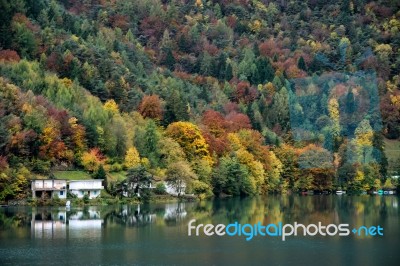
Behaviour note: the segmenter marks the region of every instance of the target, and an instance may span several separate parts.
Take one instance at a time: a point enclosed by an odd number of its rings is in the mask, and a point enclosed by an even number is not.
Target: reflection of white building
[[[101,190],[105,188],[101,185],[103,180],[99,179],[94,179],[96,180],[75,180],[69,181],[69,189],[70,193],[75,195],[79,198],[83,198],[85,194],[86,195],[91,199],[99,197],[100,195]]]
[[[58,238],[82,238],[80,237],[94,238],[101,237],[101,233],[103,221],[100,217],[100,212],[94,209],[85,212],[79,211],[71,215],[67,219],[67,212],[63,211],[49,213],[45,212],[41,213],[32,213],[31,228],[31,234],[33,238],[55,239]]]
[[[182,219],[186,217],[187,213],[185,209],[185,204],[183,203],[169,203],[171,204],[166,204],[165,209],[164,219],[169,220],[178,220]]]
[[[103,220],[101,219],[94,219],[76,220],[70,219],[68,222],[68,236],[71,238],[80,238],[84,237],[89,238],[96,238],[101,237],[101,227],[102,229]]]
[[[62,238],[66,238],[66,211],[61,211],[56,213],[37,213],[33,212],[32,215],[31,225],[32,235],[35,238],[53,239]]]
[[[86,211],[85,210],[85,214],[83,211],[78,211],[74,213],[69,216],[69,220],[89,219],[99,219],[100,217],[100,211],[99,211],[95,209],[90,209]]]
[[[48,180],[32,180],[31,185],[32,193],[32,197],[34,198],[38,197],[42,197],[43,193],[47,193],[50,198],[55,198],[53,197],[57,196],[61,199],[65,199],[67,195],[67,185],[66,180],[59,180],[52,179]]]

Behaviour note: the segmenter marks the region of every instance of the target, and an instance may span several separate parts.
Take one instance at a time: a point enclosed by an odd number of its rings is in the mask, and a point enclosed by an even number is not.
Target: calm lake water
[[[254,198],[217,200],[208,202],[105,206],[74,208],[42,208],[18,207],[0,208],[0,265],[133,265],[256,265],[312,265],[316,264],[331,265],[400,265],[400,223],[399,196],[332,196],[273,196]],[[319,236],[290,236],[283,242],[281,237],[257,236],[247,242],[244,236],[188,236],[188,222],[192,219],[196,219],[198,223],[227,224],[237,222],[254,224],[260,222],[265,225],[272,223],[301,223],[306,225],[320,222],[324,225],[344,223],[350,224],[350,229],[361,226],[380,226],[384,228],[384,236],[360,236],[356,235],[327,237]]]

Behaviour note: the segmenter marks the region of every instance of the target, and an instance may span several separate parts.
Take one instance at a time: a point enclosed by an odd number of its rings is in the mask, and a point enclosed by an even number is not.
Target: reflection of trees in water
[[[126,226],[133,227],[140,227],[149,225],[156,222],[156,220],[164,221],[166,225],[175,225],[182,222],[186,219],[187,212],[185,203],[168,203],[163,205],[157,204],[153,205],[149,204],[141,205],[123,205],[117,206],[113,209],[107,212],[104,217],[105,225],[114,223],[119,224]]]
[[[398,197],[392,196],[338,196],[334,195],[326,196],[309,196],[305,197],[297,196],[290,196],[272,195],[267,197],[258,197],[242,199],[236,198],[214,201],[209,216],[202,219],[201,223],[211,222],[216,223],[229,223],[237,221],[241,223],[254,223],[261,222],[265,224],[282,222],[291,223],[295,221],[305,223],[313,223],[321,221],[323,224],[340,222],[360,224],[375,224],[378,222],[384,222],[388,216],[398,216]],[[190,219],[200,217],[195,208],[193,213],[189,213]]]
[[[155,213],[151,213],[149,205],[141,205],[121,205],[116,207],[105,215],[104,219],[105,225],[114,223],[130,227],[135,226],[133,227],[138,227],[145,226],[154,222],[156,217]]]
[[[218,199],[211,201],[184,203],[151,204],[145,205],[126,205],[95,207],[85,207],[66,211],[65,208],[0,208],[0,229],[4,229],[31,226],[31,219],[46,221],[50,220],[65,221],[72,219],[86,220],[97,219],[104,219],[104,226],[115,224],[130,227],[144,227],[156,222],[159,226],[174,226],[187,223],[190,219],[195,219],[200,223],[229,223],[237,221],[241,223],[253,223],[262,222],[263,224],[280,222],[291,223],[295,221],[305,223],[314,223],[320,221],[324,223],[350,223],[355,226],[360,225],[371,225],[385,222],[392,217],[399,217],[399,196],[349,196],[345,195],[339,196],[334,195],[326,196],[291,196],[272,195],[265,197]]]
[[[29,212],[24,208],[20,209],[12,208],[0,208],[0,229],[2,230],[11,228],[24,227],[25,227],[30,225],[31,217],[31,213]]]

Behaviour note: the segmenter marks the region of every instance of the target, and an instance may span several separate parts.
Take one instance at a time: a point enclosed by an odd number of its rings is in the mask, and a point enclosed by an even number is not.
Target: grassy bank
[[[72,171],[57,171],[53,173],[56,178],[56,179],[75,180],[85,180],[92,179],[92,178],[87,172],[76,170]]]

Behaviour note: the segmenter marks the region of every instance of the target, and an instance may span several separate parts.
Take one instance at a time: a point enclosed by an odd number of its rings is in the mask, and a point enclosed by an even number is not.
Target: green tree
[[[298,63],[297,64],[298,68],[304,71],[307,71],[307,67],[303,57],[302,56],[298,59]]]
[[[225,80],[230,81],[233,77],[233,72],[231,63],[227,63],[226,65],[225,72],[224,76]]]
[[[183,192],[184,194],[183,188],[187,186],[192,182],[197,179],[197,177],[193,171],[188,163],[183,161],[179,161],[173,163],[168,166],[166,173],[166,181],[174,187],[179,197]]]
[[[174,56],[172,52],[172,49],[167,49],[164,61],[164,63],[167,67],[169,70],[173,71],[175,69],[175,65],[176,61]]]
[[[100,165],[97,171],[95,172],[94,177],[95,179],[99,179],[106,180],[106,173],[104,168],[103,165]]]
[[[142,200],[146,202],[147,201],[149,201],[151,197],[150,188],[149,189],[153,177],[142,164],[133,168],[130,168],[127,173],[127,180],[126,180],[128,184],[127,191],[129,196],[131,197],[135,195],[139,195]]]

